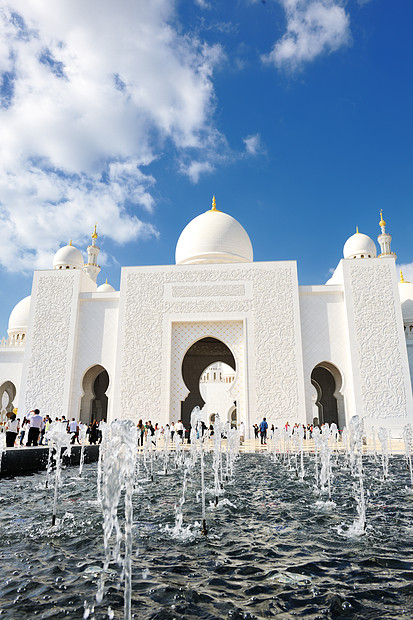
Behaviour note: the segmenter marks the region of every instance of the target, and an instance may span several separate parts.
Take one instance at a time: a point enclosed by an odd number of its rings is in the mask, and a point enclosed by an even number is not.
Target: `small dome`
[[[110,292],[115,292],[115,288],[109,284],[106,282],[98,287],[97,288],[97,292],[107,293]]]
[[[15,306],[10,315],[8,325],[8,333],[11,334],[17,333],[26,332],[28,324],[31,300],[31,296],[28,296],[23,299]]]
[[[377,255],[376,246],[373,240],[368,236],[362,233],[357,232],[349,238],[346,242],[343,249],[343,254],[345,259],[358,258],[376,258]]]
[[[413,283],[411,283],[402,279],[398,284],[400,299],[402,307],[402,313],[404,319],[413,319]]]
[[[248,235],[239,222],[229,215],[217,210],[213,201],[213,208],[193,219],[183,230],[178,240],[176,248],[176,264],[226,263],[241,262],[253,262],[253,251],[251,242]]]
[[[84,263],[84,259],[82,253],[75,247],[70,244],[63,247],[59,249],[56,253],[54,257],[53,264],[53,269],[61,269],[72,268],[83,269]]]

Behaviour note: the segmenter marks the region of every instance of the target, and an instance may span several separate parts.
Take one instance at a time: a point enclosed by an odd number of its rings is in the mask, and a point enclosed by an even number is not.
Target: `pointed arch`
[[[84,374],[82,380],[82,387],[83,393],[80,400],[79,420],[88,425],[94,418],[98,421],[102,420],[106,421],[107,417],[108,403],[108,398],[106,394],[109,386],[109,374],[103,366],[96,364],[88,369]]]
[[[336,365],[327,361],[323,361],[315,366],[311,374],[311,382],[316,391],[316,400],[315,404],[318,412],[318,420],[313,420],[321,425],[325,423],[335,423],[341,431],[345,425],[344,399],[342,394],[343,378],[342,374]]]
[[[213,337],[207,336],[196,341],[188,348],[183,358],[181,368],[182,378],[189,392],[185,400],[181,401],[181,418],[186,428],[189,426],[190,415],[192,410],[195,406],[203,407],[205,403],[200,391],[200,378],[204,371],[212,364],[216,362],[222,362],[226,364],[236,371],[236,364],[234,355],[228,346],[220,339]]]

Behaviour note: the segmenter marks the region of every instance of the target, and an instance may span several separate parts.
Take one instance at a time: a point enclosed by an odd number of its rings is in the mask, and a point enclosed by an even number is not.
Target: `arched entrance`
[[[16,396],[16,388],[11,381],[5,381],[0,387],[0,424],[3,425],[6,423],[9,412],[10,414],[13,410],[14,406],[13,402]]]
[[[10,413],[13,411],[14,406],[13,402],[16,396],[16,388],[14,384],[10,381],[5,381],[0,387],[0,396],[1,412]]]
[[[190,415],[194,407],[199,406],[201,409],[205,403],[200,391],[200,378],[204,371],[210,366],[216,362],[222,362],[228,365],[235,371],[236,369],[235,359],[230,349],[221,341],[212,337],[205,337],[194,343],[188,350],[184,357],[182,364],[182,378],[189,392],[185,400],[181,402],[181,418],[185,427],[189,428]]]
[[[228,420],[230,423],[231,428],[237,428],[237,409],[235,404],[234,404],[228,413]]]
[[[321,425],[326,423],[330,424],[335,423],[341,431],[345,425],[344,400],[340,391],[342,386],[342,377],[340,372],[337,367],[328,362],[322,362],[315,367],[311,374],[311,384],[316,388],[317,395],[315,404],[318,412],[318,421],[315,417],[313,422]]]
[[[86,372],[83,378],[82,384],[83,394],[81,399],[79,419],[86,424],[88,424],[95,419],[99,421],[107,419],[108,398],[106,394],[109,384],[109,375],[103,366],[99,365],[95,365]]]

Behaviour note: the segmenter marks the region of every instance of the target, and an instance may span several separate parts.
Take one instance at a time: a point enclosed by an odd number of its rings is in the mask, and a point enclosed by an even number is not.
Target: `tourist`
[[[72,418],[68,425],[68,433],[72,435],[71,440],[71,444],[74,444],[76,439],[78,440],[79,434],[79,427],[78,422],[74,419],[76,418]]]
[[[47,420],[48,420],[48,416],[47,416],[43,418],[43,426],[40,432],[39,445],[43,445],[43,441],[45,436]]]
[[[7,419],[5,428],[6,432],[6,447],[13,447],[18,433],[18,426],[19,422],[16,417],[16,414],[13,412],[10,417]]]
[[[172,442],[174,437],[175,431],[175,427],[174,422],[172,422],[170,428],[170,434],[171,440]]]
[[[86,436],[90,445],[91,441],[90,438],[92,430],[92,423],[89,423],[86,432]]]
[[[259,435],[259,428],[257,424],[254,424],[253,427],[255,439],[258,439]]]
[[[261,423],[259,428],[261,437],[261,444],[266,444],[267,442],[267,435],[268,423],[266,422],[266,418],[264,417]]]
[[[142,419],[139,419],[137,426],[138,442],[137,441],[138,446],[143,446],[143,442],[145,433],[145,428],[143,424]]]
[[[44,442],[46,446],[48,443],[48,438],[47,433],[49,430],[52,423],[52,421],[49,415],[46,415],[44,428],[45,432],[45,437]]]
[[[184,427],[182,420],[178,420],[176,427],[176,431],[181,440],[181,442],[183,441]]]
[[[245,438],[245,424],[242,420],[239,426],[240,440],[241,445],[244,442]]]
[[[28,418],[25,416],[21,425],[19,438],[19,442],[20,446],[23,446],[24,439],[26,432],[26,427],[28,426],[29,422]]]
[[[30,447],[31,446],[38,446],[38,443],[40,432],[43,427],[43,419],[40,413],[39,409],[34,409],[36,410],[31,411],[32,414],[29,420],[29,427],[28,438],[26,446]]]
[[[99,426],[97,421],[93,420],[92,424],[90,425],[88,430],[89,438],[89,443],[95,445],[97,442],[99,438]]]
[[[86,437],[87,433],[87,426],[84,422],[80,421],[79,424],[79,432],[78,443],[80,444],[84,444],[85,442]]]

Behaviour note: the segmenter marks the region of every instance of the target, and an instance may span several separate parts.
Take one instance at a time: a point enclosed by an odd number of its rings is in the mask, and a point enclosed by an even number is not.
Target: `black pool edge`
[[[0,474],[0,478],[6,478],[23,475],[45,470],[47,467],[49,447],[24,447],[22,448],[10,448],[5,451],[2,456]],[[80,464],[81,445],[73,445],[71,448],[71,457],[65,456],[63,460],[64,464],[68,466],[75,466]],[[99,457],[99,445],[86,445],[84,448],[84,463],[96,462]],[[65,447],[62,452],[66,451]]]

